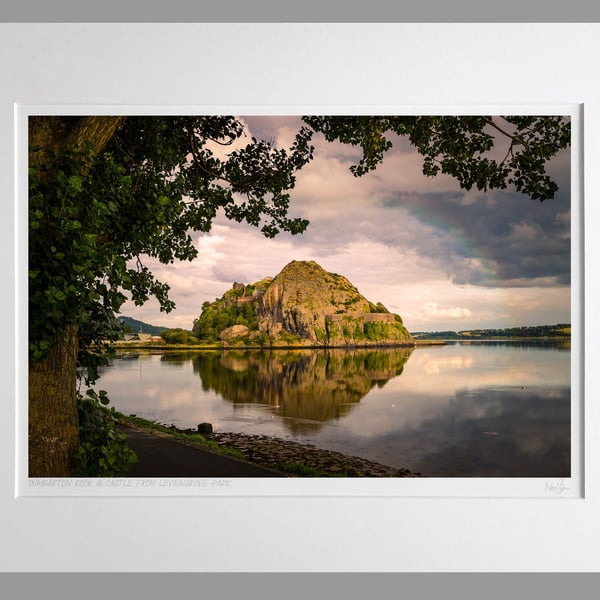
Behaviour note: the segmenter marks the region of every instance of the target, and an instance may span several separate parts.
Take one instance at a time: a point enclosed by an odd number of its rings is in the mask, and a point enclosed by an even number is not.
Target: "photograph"
[[[6,571],[42,573],[448,573],[567,573],[598,570],[600,411],[594,377],[596,364],[598,221],[599,92],[597,79],[589,76],[589,57],[598,55],[598,26],[584,23],[87,23],[75,22],[5,24],[0,41],[6,52],[1,123],[4,213],[0,243],[9,292],[0,295],[7,318],[2,403],[2,565]]]
[[[577,248],[572,219],[572,114],[550,112],[425,114],[87,114],[84,108],[70,113],[27,110],[28,209],[28,342],[27,475],[30,481],[58,478],[209,478],[226,481],[237,478],[443,478],[538,478],[567,483],[574,470],[572,372],[573,248]]]

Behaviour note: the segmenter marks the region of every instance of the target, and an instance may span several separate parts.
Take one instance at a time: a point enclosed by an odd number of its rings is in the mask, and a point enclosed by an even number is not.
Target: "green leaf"
[[[83,189],[83,180],[81,176],[75,175],[71,175],[68,180],[68,185],[70,189],[70,192],[75,193],[80,193]]]

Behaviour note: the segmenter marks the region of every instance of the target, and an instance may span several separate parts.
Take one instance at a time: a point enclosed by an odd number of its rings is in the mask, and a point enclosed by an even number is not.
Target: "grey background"
[[[338,597],[361,597],[394,593],[406,598],[452,597],[493,598],[527,597],[562,598],[593,589],[598,583],[597,576],[562,574],[483,574],[321,575],[251,575],[247,574],[189,575],[131,575],[127,574],[93,575],[13,575],[3,574],[0,578],[0,588],[10,591],[8,597],[19,598],[85,597],[91,599],[128,594],[134,597],[170,597],[173,593],[216,598],[254,596],[257,591],[264,597],[307,598],[319,590],[330,594],[334,589]],[[391,3],[387,0],[364,3],[344,3],[341,12],[338,4],[319,2],[285,3],[280,0],[233,3],[227,0],[193,5],[183,1],[153,2],[105,0],[101,3],[72,0],[39,1],[21,0],[17,2],[4,2],[0,8],[0,22],[323,22],[599,22],[600,5],[586,1],[534,3],[514,0],[484,4],[481,0],[447,2]],[[211,540],[198,540],[209,545]]]
[[[138,599],[180,597],[222,599],[254,598],[296,600],[311,598],[337,598],[348,600],[369,598],[436,599],[468,599],[505,600],[513,598],[538,598],[546,600],[562,599],[572,597],[594,597],[593,591],[597,592],[598,578],[593,574],[459,574],[436,573],[432,574],[328,574],[249,574],[236,573],[232,574],[46,574],[8,574],[0,576],[0,585],[11,592],[7,597],[18,599],[41,598],[85,598],[89,600],[104,600],[108,597]]]
[[[226,22],[404,22],[556,22],[598,22],[600,9],[597,3],[586,0],[559,1],[555,0],[503,0],[499,1],[473,0],[394,0],[345,1],[319,0],[288,1],[282,0],[221,0],[209,2],[202,0],[194,2],[187,0],[104,0],[100,2],[92,0],[10,0],[0,5],[0,22],[203,22],[207,23]]]

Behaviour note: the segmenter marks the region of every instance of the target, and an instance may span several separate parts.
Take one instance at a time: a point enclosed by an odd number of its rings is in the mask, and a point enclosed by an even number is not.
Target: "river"
[[[458,342],[440,346],[425,346],[412,349],[297,350],[124,353],[103,369],[97,387],[106,390],[116,410],[181,428],[195,427],[201,422],[211,422],[215,430],[269,435],[316,445],[433,477],[570,477],[571,417],[570,354],[569,344],[492,342],[468,343]]]

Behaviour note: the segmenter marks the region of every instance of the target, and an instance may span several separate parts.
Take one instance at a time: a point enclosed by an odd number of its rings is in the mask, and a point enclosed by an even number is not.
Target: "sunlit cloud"
[[[424,305],[425,313],[428,317],[433,318],[443,317],[444,318],[453,318],[460,319],[469,318],[473,315],[472,311],[467,308],[457,307],[443,308],[438,305],[439,304],[434,302]]]

